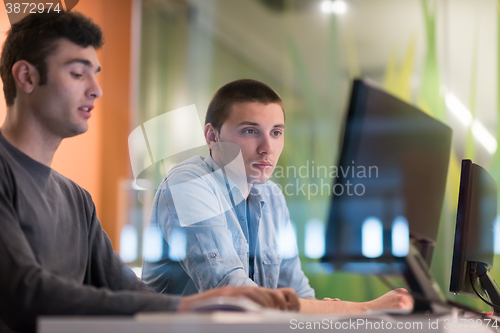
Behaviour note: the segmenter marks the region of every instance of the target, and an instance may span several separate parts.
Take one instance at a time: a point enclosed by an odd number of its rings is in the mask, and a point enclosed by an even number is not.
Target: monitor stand
[[[443,314],[451,311],[451,307],[446,304],[447,301],[440,288],[430,273],[428,265],[422,257],[413,240],[411,239],[409,251],[405,259],[406,265],[404,273],[404,277],[408,285],[410,292],[414,298],[414,306],[413,313],[426,313]]]
[[[479,262],[468,262],[469,271],[471,275],[471,279],[470,283],[473,283],[472,279],[478,279],[482,290],[486,293],[489,302],[496,306],[500,307],[500,290],[490,273],[487,264]],[[492,309],[495,315],[500,315],[500,311],[496,308],[492,307]]]

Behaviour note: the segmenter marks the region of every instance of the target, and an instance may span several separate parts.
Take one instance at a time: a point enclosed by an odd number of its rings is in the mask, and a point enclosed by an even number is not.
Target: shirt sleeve
[[[0,301],[0,318],[12,329],[19,331],[34,331],[36,318],[40,315],[131,315],[140,311],[175,311],[181,297],[160,295],[132,290],[125,290],[113,291],[108,288],[99,288],[63,278],[41,267],[27,240],[19,223],[17,214],[13,204],[14,193],[12,181],[7,175],[8,171],[0,159]],[[95,248],[104,257],[112,257],[109,241],[101,239],[97,241],[106,244]],[[120,287],[132,286],[131,282],[120,281],[116,277],[106,283],[111,289],[113,284]],[[96,238],[105,237],[97,229]],[[119,269],[114,259],[110,259],[115,269]]]
[[[285,215],[285,227],[283,235],[279,241],[282,242],[286,242],[286,246],[280,247],[283,249],[281,255],[283,259],[281,263],[278,284],[278,288],[285,287],[290,287],[294,289],[299,297],[304,298],[314,298],[315,294],[314,289],[309,285],[309,281],[302,270],[300,261],[295,233],[290,221],[288,209],[284,203]]]
[[[230,209],[227,203],[222,202],[216,194],[217,189],[210,187],[205,179],[188,171],[175,174],[175,182],[170,178],[165,179],[157,192],[153,209],[152,223],[157,223],[170,249],[175,248],[176,243],[185,247],[185,253],[180,253],[179,260],[182,267],[193,281],[196,288],[199,292],[226,285],[239,286],[258,286],[247,276],[243,265],[233,244],[233,236],[226,223],[225,212]],[[179,242],[178,238],[184,240]],[[248,244],[245,250],[248,251]]]

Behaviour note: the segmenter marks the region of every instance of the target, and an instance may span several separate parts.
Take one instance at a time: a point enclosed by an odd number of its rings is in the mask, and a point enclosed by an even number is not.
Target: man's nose
[[[258,147],[258,153],[261,154],[270,154],[274,151],[272,143],[272,138],[268,136],[264,136],[266,137],[263,137]]]

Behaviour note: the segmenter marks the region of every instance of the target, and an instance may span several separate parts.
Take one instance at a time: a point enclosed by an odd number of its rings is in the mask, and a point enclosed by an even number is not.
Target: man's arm
[[[366,302],[352,302],[336,300],[321,300],[300,298],[300,312],[307,313],[323,314],[332,313],[363,313],[368,310],[387,309],[413,309],[413,300],[409,293],[404,289],[400,288],[391,291],[374,300]]]
[[[280,204],[284,210],[285,222],[284,227],[280,232],[281,236],[279,240],[287,245],[281,247],[283,253],[279,254],[284,258],[281,263],[278,287],[290,287],[295,290],[300,298],[301,312],[306,313],[320,314],[325,313],[362,313],[372,309],[413,309],[413,300],[405,289],[398,289],[391,291],[376,299],[368,302],[355,302],[341,301],[337,299],[321,300],[314,299],[314,290],[310,287],[309,282],[302,270],[296,241],[294,232],[290,222],[289,213],[283,196],[279,196]]]
[[[6,187],[0,184],[0,247],[0,309],[2,320],[14,329],[22,331],[29,330],[34,330],[36,316],[41,315],[131,315],[139,311],[175,311],[181,297],[159,295],[132,291],[112,292],[108,289],[82,285],[77,282],[63,278],[43,268],[38,262],[17,220],[15,211],[6,193]]]

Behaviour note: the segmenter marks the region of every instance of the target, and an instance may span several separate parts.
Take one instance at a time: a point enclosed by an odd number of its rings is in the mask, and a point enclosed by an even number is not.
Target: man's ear
[[[211,144],[214,142],[220,141],[219,140],[218,135],[218,131],[209,123],[208,122],[205,126],[204,131],[205,138],[208,146],[211,148]]]
[[[39,74],[37,69],[30,63],[24,60],[19,60],[14,64],[12,68],[12,72],[17,88],[28,94],[32,92],[35,86],[39,81]]]

